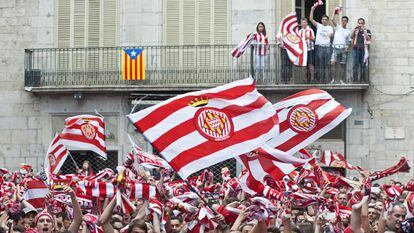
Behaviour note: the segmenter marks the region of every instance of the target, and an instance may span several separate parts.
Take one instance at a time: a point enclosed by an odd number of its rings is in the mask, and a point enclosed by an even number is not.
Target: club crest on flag
[[[233,123],[229,115],[223,111],[217,108],[205,107],[207,108],[202,108],[197,111],[194,118],[196,128],[201,135],[211,141],[223,141],[228,139],[232,136],[234,128]]]
[[[307,106],[295,106],[295,107],[291,109],[288,115],[289,121],[289,123],[292,129],[293,130],[298,133],[305,133],[310,131],[315,128],[317,119],[317,116],[315,112]]]
[[[301,40],[297,35],[291,34],[287,34],[286,37],[290,42],[294,44],[298,44]]]
[[[96,135],[96,131],[94,127],[93,125],[92,127],[92,125],[88,123],[83,123],[85,124],[82,124],[80,128],[81,128],[81,131],[83,135],[84,136],[88,139],[90,140],[94,139]]]

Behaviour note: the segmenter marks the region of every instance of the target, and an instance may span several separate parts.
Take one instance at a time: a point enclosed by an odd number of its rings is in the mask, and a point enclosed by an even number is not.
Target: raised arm
[[[113,210],[115,207],[116,203],[116,199],[114,196],[113,198],[106,207],[100,217],[98,221],[98,224],[103,227],[104,232],[113,233],[115,232],[113,228],[109,223],[110,218],[112,215]]]
[[[310,13],[310,20],[312,24],[316,27],[317,27],[317,22],[314,18],[314,11],[316,8],[316,6],[312,6]]]
[[[334,27],[338,26],[337,25],[337,21],[336,17],[339,16],[337,14],[333,13],[331,21]]]
[[[73,220],[68,229],[69,231],[73,233],[77,233],[83,220],[83,215],[80,207],[78,203],[76,195],[72,188],[68,186],[63,186],[63,191],[70,196],[73,209]]]

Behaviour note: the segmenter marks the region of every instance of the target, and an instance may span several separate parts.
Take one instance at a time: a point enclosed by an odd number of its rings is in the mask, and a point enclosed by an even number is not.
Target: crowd
[[[379,179],[397,172],[406,172],[408,166],[405,162],[397,168],[390,168],[380,172],[371,173],[358,168],[362,176],[353,180],[316,169],[303,168],[290,174],[280,181],[267,179],[263,188],[257,187],[255,196],[245,192],[242,180],[232,176],[230,171],[226,166],[221,169],[221,178],[206,169],[200,174],[183,181],[170,169],[159,167],[149,170],[135,164],[133,157],[128,156],[121,167],[114,171],[107,169],[94,174],[91,163],[85,161],[77,174],[55,175],[49,179],[41,173],[34,174],[30,165],[23,164],[19,170],[13,173],[1,168],[1,203],[0,232],[126,232],[133,233],[156,232],[234,232],[248,233],[283,232],[414,232],[414,192],[414,182],[410,182],[405,185],[394,180],[382,185],[374,182]],[[37,194],[39,187],[31,187],[31,181],[44,183],[44,196]],[[39,201],[44,204],[36,207]]]
[[[357,26],[352,29],[348,26],[349,20],[348,16],[343,16],[339,19],[340,8],[335,9],[331,19],[326,15],[322,15],[321,22],[317,22],[314,17],[314,12],[317,6],[315,5],[311,8],[310,15],[310,21],[316,30],[316,36],[313,28],[309,26],[309,21],[306,17],[300,20],[300,29],[297,34],[306,41],[307,52],[307,62],[303,69],[307,71],[302,73],[302,78],[304,82],[311,83],[338,83],[342,84],[346,82],[346,69],[348,58],[348,53],[352,58],[352,82],[355,83],[367,82],[368,49],[371,42],[371,31],[365,27],[365,19],[361,18],[357,19]],[[254,35],[255,75],[256,80],[259,80],[260,74],[264,81],[266,80],[266,73],[265,69],[268,46],[268,37],[264,22],[259,22]],[[281,81],[288,84],[292,79],[292,71],[293,63],[292,58],[288,56],[287,48],[282,41],[283,35],[276,35],[277,44],[280,48],[281,74]]]

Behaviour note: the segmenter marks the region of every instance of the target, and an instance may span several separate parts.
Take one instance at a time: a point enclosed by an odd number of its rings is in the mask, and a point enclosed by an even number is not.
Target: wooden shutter
[[[88,71],[95,71],[99,70],[99,50],[97,47],[101,46],[100,45],[100,0],[89,0],[88,5],[88,34],[87,43],[88,47],[87,54],[87,59]],[[91,73],[91,75],[95,75],[95,73]]]
[[[179,45],[180,43],[180,13],[183,13],[180,9],[180,0],[166,0],[166,23],[165,21],[166,29],[166,37],[165,35],[167,45]]]
[[[180,56],[180,50],[176,47],[171,47],[180,45],[180,14],[182,11],[180,5],[180,0],[166,0],[166,6],[165,13],[166,14],[165,21],[165,44],[169,46],[165,50],[165,65],[171,70],[179,68]],[[168,72],[168,75],[174,75],[175,72]]]
[[[85,0],[74,0],[74,13],[73,22],[74,20],[73,28],[74,26],[73,33],[73,46],[81,48],[85,47],[85,27],[86,17]],[[73,51],[72,56],[73,71],[78,72],[84,70],[85,60],[85,51],[82,49],[77,50]]]
[[[57,8],[59,13],[57,18],[57,25],[58,23],[57,32],[57,43],[59,48],[66,48],[70,47],[70,0],[62,0],[57,2]],[[70,62],[69,53],[64,49],[60,49],[57,51],[56,58],[57,70],[65,72],[69,69],[69,60]]]
[[[228,4],[227,0],[214,0],[214,32],[213,43],[216,45],[224,45],[228,44],[229,40],[228,35]],[[226,74],[225,69],[230,65],[231,57],[228,48],[225,46],[214,46],[214,67],[219,78],[225,78]],[[218,72],[222,70],[224,72]]]
[[[211,41],[213,31],[211,29],[212,24],[211,9],[212,9],[210,0],[198,0],[198,13],[197,17],[198,25],[198,30],[197,41],[200,46],[197,47],[197,67],[198,77],[203,80],[208,79],[210,75],[209,71],[211,62],[211,47],[208,45],[212,44]]]
[[[227,0],[215,0],[214,3],[214,44],[227,44],[228,42],[228,13]]]
[[[103,38],[102,43],[103,49],[101,52],[101,57],[103,58],[102,63],[103,69],[109,71],[116,72],[119,63],[117,50],[110,47],[115,47],[117,44],[117,0],[104,0],[103,8],[103,21],[102,36]]]
[[[182,0],[183,4],[182,27],[183,31],[181,40],[183,45],[196,45],[196,22],[195,18],[196,14],[196,0]],[[195,69],[196,55],[195,47],[191,46],[184,46],[182,50],[183,62],[183,68],[189,70],[190,74]]]

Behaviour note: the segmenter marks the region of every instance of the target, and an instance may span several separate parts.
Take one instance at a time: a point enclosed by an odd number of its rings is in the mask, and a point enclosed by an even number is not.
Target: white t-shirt
[[[350,40],[350,33],[351,33],[350,29],[346,28],[343,28],[342,25],[340,25],[338,24],[335,29],[335,33],[333,41],[333,47],[341,49],[346,47],[349,44]]]
[[[333,28],[330,26],[329,25],[325,26],[319,23],[317,23],[317,32],[315,41],[315,45],[326,46],[330,46],[330,39],[329,34],[333,34]]]

